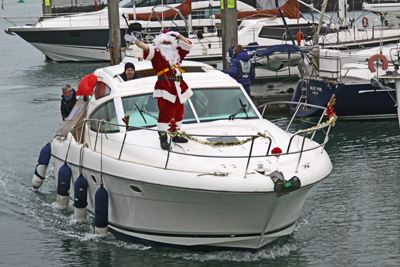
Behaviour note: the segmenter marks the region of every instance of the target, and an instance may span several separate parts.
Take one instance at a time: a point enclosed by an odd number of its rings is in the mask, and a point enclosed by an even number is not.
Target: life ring
[[[363,27],[366,28],[368,25],[368,18],[367,17],[363,17],[362,22]]]
[[[384,55],[380,54],[376,54],[369,58],[368,63],[368,67],[371,72],[375,72],[376,70],[374,64],[375,60],[380,59],[382,62],[383,63],[382,68],[383,70],[387,70],[388,68],[388,61],[386,57]]]

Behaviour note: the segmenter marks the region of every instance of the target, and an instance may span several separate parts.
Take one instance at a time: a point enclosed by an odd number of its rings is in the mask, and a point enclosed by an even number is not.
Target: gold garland
[[[173,136],[184,137],[190,140],[201,144],[210,146],[215,147],[226,147],[242,145],[252,140],[253,138],[254,137],[250,137],[241,141],[233,142],[214,142],[204,141],[189,135],[184,131],[181,131],[177,130],[173,132],[167,131],[168,135]],[[312,133],[317,130],[317,128],[331,124],[332,128],[335,124],[337,119],[337,117],[335,113],[331,115],[331,116],[326,122],[322,123],[319,124],[313,127],[307,129],[307,132],[301,134],[303,134],[307,135]],[[261,137],[265,139],[267,138],[267,135],[262,133],[258,132],[254,139]],[[161,134],[165,134],[165,131],[164,133]],[[299,130],[302,131],[304,130]]]
[[[313,127],[307,129],[306,128],[307,132],[301,134],[303,135],[307,135],[312,133],[316,131],[317,129],[317,128],[331,124],[332,127],[334,127],[337,119],[337,117],[335,113],[334,112],[328,120]],[[302,131],[304,130],[299,130]]]
[[[241,141],[233,142],[214,142],[204,141],[189,135],[184,131],[180,132],[178,129],[176,132],[173,132],[167,131],[170,136],[175,136],[184,137],[190,140],[201,144],[210,146],[215,147],[226,147],[242,145],[252,140],[253,138],[254,137],[250,137]],[[262,133],[258,132],[256,137],[254,139],[261,137],[265,139],[267,138],[267,135]]]

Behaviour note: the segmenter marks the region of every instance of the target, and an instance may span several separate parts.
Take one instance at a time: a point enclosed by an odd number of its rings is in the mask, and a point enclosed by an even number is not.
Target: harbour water
[[[148,247],[138,244],[121,241],[110,234],[106,239],[97,239],[94,235],[94,227],[91,221],[81,225],[74,224],[72,207],[63,213],[55,209],[56,187],[49,174],[39,191],[31,190],[31,180],[40,150],[52,137],[62,123],[59,109],[62,84],[69,83],[76,88],[81,78],[105,63],[44,63],[44,55],[18,37],[6,35],[2,30],[0,34],[0,194],[0,266],[300,266],[400,266],[399,246],[400,240],[400,130],[397,120],[344,122],[340,120],[332,130],[326,150],[330,155],[334,167],[330,176],[312,189],[301,212],[294,233],[275,242],[256,252],[226,250],[222,251],[193,251],[180,249]],[[0,10],[0,16],[23,14],[41,14],[41,0],[31,0],[20,3],[5,1],[4,10]],[[274,115],[270,118],[282,125],[288,122],[287,113],[286,117]],[[253,90],[266,90],[266,83],[259,82],[253,86]],[[3,18],[0,22],[0,28],[4,29],[9,26]],[[307,127],[306,122],[301,122],[298,126]]]

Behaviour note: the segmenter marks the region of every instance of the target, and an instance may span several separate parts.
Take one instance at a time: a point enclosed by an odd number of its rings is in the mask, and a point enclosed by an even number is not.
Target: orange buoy
[[[363,27],[366,28],[368,25],[368,18],[367,17],[363,17],[362,22]]]
[[[386,57],[384,55],[380,54],[376,54],[369,58],[368,63],[368,67],[371,72],[375,72],[376,70],[374,64],[375,60],[380,59],[382,61],[383,65],[382,64],[382,69],[385,70],[388,68],[388,61]]]
[[[297,38],[298,46],[301,46],[301,34],[299,31],[297,34]]]

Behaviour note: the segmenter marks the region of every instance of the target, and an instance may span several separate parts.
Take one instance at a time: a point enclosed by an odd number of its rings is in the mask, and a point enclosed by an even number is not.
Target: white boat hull
[[[281,236],[292,233],[307,194],[314,185],[331,172],[331,165],[328,155],[318,149],[313,152],[311,157],[303,155],[300,166],[307,164],[315,157],[320,157],[319,164],[324,167],[312,171],[303,167],[296,173],[292,166],[297,156],[285,160],[281,159],[280,168],[288,179],[294,175],[298,176],[303,183],[301,188],[286,195],[280,196],[274,191],[273,183],[269,177],[262,176],[251,169],[247,177],[239,170],[244,170],[247,159],[226,159],[225,165],[235,166],[227,171],[231,173],[228,177],[220,177],[209,175],[222,159],[216,159],[215,164],[203,165],[200,158],[193,160],[198,164],[192,164],[188,170],[182,170],[187,160],[186,156],[171,155],[167,170],[165,167],[166,154],[158,160],[152,152],[153,166],[146,164],[151,155],[146,155],[145,150],[136,152],[141,156],[135,160],[130,153],[118,159],[118,146],[112,157],[101,155],[98,141],[97,151],[88,148],[84,150],[82,174],[88,180],[88,212],[94,215],[94,196],[102,181],[109,194],[109,227],[119,233],[148,244],[158,243],[185,246],[215,246],[257,249]],[[56,184],[58,179],[58,170],[63,165],[68,148],[68,164],[72,170],[72,179],[70,196],[73,200],[73,183],[80,174],[79,166],[80,144],[55,138],[52,143],[52,152]],[[263,150],[253,149],[253,154],[256,155]],[[305,148],[312,145],[312,141],[306,141]],[[276,167],[274,161],[267,169]],[[155,139],[147,134],[148,138]],[[156,145],[159,140],[154,140]]]
[[[179,175],[176,171],[137,165],[131,167],[131,177],[111,175],[105,169],[102,176],[104,187],[108,189],[110,202],[109,217],[109,228],[132,239],[142,239],[141,241],[148,244],[159,243],[186,246],[214,246],[257,249],[269,243],[282,236],[292,233],[297,219],[306,197],[313,185],[303,187],[287,195],[279,197],[274,191],[264,192],[229,192],[195,189],[145,183],[148,175],[164,176]],[[91,166],[85,166],[82,170],[83,176],[87,178],[89,184],[88,191],[88,212],[94,215],[94,197],[100,182],[99,165],[97,161]],[[63,144],[55,140],[52,147],[54,168],[58,174],[58,169],[64,164],[64,159],[59,158],[58,146]],[[116,163],[120,167],[130,164],[103,157],[103,166]],[[72,184],[79,175],[79,166],[69,163],[72,170]],[[92,153],[85,151],[85,157],[99,157],[99,153]],[[136,193],[130,186],[140,188],[142,194]],[[73,185],[70,198],[73,199]],[[97,183],[93,182],[92,176],[96,179]],[[190,178],[194,174],[186,174]]]
[[[96,62],[101,61],[110,61],[110,54],[105,47],[82,46],[54,44],[34,43],[30,43],[32,45],[54,61],[61,62],[68,62],[72,61],[81,62],[88,62],[92,61]]]
[[[395,1],[391,2],[386,2],[382,1],[383,2],[373,2],[367,3],[369,2],[364,2],[362,7],[364,11],[365,10],[366,10],[374,12],[399,12],[400,10],[400,3],[397,1],[396,3]]]

